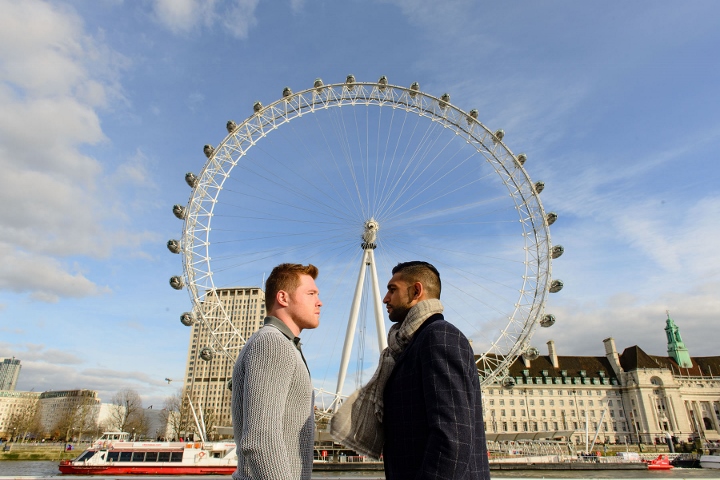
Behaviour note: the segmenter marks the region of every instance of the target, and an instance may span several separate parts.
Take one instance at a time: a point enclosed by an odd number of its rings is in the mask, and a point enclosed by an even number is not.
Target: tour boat
[[[651,461],[647,462],[648,470],[669,470],[675,467],[670,463],[668,455],[658,455],[658,457]]]
[[[74,460],[62,460],[58,468],[62,474],[86,475],[230,475],[236,470],[237,462],[235,442],[165,442],[131,441],[127,432],[107,432]]]

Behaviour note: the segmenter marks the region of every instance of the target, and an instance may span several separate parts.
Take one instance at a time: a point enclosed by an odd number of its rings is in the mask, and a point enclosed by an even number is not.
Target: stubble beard
[[[406,306],[394,306],[388,316],[391,322],[398,323],[402,323],[406,317],[408,312],[410,308]]]

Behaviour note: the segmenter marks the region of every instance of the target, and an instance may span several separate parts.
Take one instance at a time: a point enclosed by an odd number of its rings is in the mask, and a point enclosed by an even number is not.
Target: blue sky
[[[560,355],[603,355],[602,339],[613,335],[620,349],[638,344],[650,354],[665,355],[665,310],[670,310],[693,356],[717,355],[720,312],[720,221],[720,171],[716,159],[720,144],[720,70],[718,63],[720,4],[700,0],[681,6],[672,1],[604,2],[345,1],[155,1],[53,2],[0,0],[0,159],[5,179],[0,197],[0,356],[16,356],[23,361],[19,390],[96,388],[105,402],[120,388],[135,388],[150,405],[175,392],[184,371],[188,332],[177,319],[189,306],[188,295],[169,288],[167,278],[182,271],[180,259],[166,251],[165,242],[180,235],[182,224],[170,213],[173,203],[186,203],[190,192],[182,177],[203,165],[202,145],[223,140],[226,120],[247,118],[254,102],[272,103],[287,85],[296,91],[310,87],[317,76],[327,83],[342,82],[350,72],[360,81],[373,81],[385,74],[393,85],[407,86],[416,81],[431,95],[452,94],[452,103],[465,110],[478,109],[483,124],[504,130],[509,148],[529,155],[526,167],[533,179],[545,181],[542,203],[561,217],[551,229],[553,243],[564,245],[565,255],[553,263],[553,276],[564,280],[564,291],[551,296],[546,307],[559,318],[554,328],[539,330],[531,342],[545,354],[545,342],[554,338]],[[319,278],[320,291],[333,291],[332,281]],[[307,343],[306,350],[318,352],[326,340]],[[336,321],[324,317],[320,330]],[[389,272],[379,271],[382,286]]]

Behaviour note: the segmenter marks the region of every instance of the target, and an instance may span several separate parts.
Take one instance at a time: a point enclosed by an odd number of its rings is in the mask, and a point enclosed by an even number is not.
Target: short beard
[[[388,315],[390,321],[396,323],[402,323],[406,317],[411,307],[405,306],[401,306],[397,307],[393,307],[392,311]]]
[[[409,311],[412,307],[409,301],[403,305],[393,306],[392,312],[389,313],[388,316],[391,322],[398,323],[402,323],[406,317]],[[408,287],[407,293],[408,299],[412,298],[411,292],[414,292],[414,287]]]

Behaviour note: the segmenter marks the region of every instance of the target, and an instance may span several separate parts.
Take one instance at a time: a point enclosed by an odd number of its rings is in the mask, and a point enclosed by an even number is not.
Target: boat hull
[[[60,464],[59,469],[62,474],[75,475],[187,475],[230,475],[236,470],[235,466],[192,466],[170,465],[73,465],[69,462],[64,462]]]

